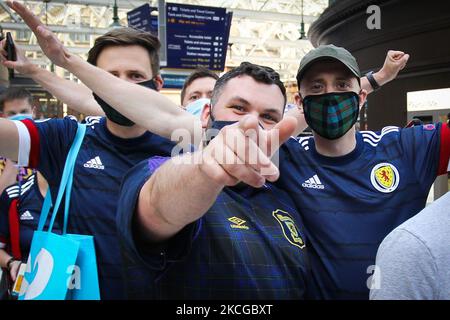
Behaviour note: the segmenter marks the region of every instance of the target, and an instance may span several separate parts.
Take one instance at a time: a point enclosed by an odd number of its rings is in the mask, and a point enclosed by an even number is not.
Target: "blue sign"
[[[132,10],[127,13],[128,26],[137,29],[145,31],[150,32],[155,35],[159,34],[158,33],[158,16],[150,14],[154,11],[157,11],[157,8],[153,7],[152,8],[149,4],[145,4]]]
[[[223,71],[225,66],[225,62],[228,43],[228,39],[232,15],[226,13],[226,8],[208,7],[180,4],[166,3],[167,47],[167,68],[193,69],[203,67],[215,71]]]
[[[163,89],[181,89],[183,86],[185,81],[188,76],[189,75],[171,74],[165,73],[161,75],[163,79],[164,83]]]
[[[226,29],[225,34],[225,40],[223,43],[223,52],[225,52],[225,54],[222,56],[223,60],[221,60],[221,65],[222,63],[223,67],[220,71],[223,71],[224,67],[225,67],[226,53],[227,52],[228,48],[229,37],[231,26],[233,14],[234,13],[230,12],[228,13],[227,14],[225,28]]]

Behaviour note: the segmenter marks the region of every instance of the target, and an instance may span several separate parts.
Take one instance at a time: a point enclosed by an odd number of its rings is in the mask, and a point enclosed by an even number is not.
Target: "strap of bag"
[[[9,216],[10,241],[11,251],[12,256],[17,259],[21,261],[22,256],[20,248],[20,234],[18,208],[18,198],[12,200],[10,204],[8,216]]]
[[[73,176],[73,173],[76,159],[84,137],[86,129],[86,125],[78,124],[78,128],[74,140],[67,156],[61,180],[55,205],[53,209],[52,216],[48,230],[51,233],[55,220],[64,192],[66,191],[68,182],[73,180],[69,178]],[[63,234],[65,234],[67,226],[68,214],[69,207],[66,205],[63,229]],[[66,192],[66,204],[68,204],[70,204],[70,197],[71,185],[68,192]]]
[[[64,234],[68,233],[67,232],[67,228],[69,212],[71,195],[73,180],[74,167],[73,165],[71,172],[71,174],[69,176],[66,188],[65,207],[64,214],[63,233]]]
[[[43,230],[44,225],[47,220],[50,209],[52,206],[52,202],[50,188],[48,187],[45,198],[44,199],[43,207],[42,207],[39,221],[38,228],[39,231]]]

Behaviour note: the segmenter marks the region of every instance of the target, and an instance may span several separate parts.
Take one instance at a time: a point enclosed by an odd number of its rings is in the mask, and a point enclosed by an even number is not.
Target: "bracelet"
[[[10,271],[11,265],[14,261],[20,261],[18,260],[13,257],[12,257],[7,261],[6,266],[7,270]]]
[[[377,82],[373,76],[374,72],[372,71],[371,71],[367,73],[366,76],[374,91],[378,90],[380,87],[380,86]]]

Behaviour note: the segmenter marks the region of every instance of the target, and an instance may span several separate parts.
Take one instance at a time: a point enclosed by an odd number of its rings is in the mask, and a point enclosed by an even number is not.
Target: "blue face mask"
[[[200,117],[201,114],[203,109],[206,104],[210,105],[210,99],[205,98],[201,98],[190,103],[186,106],[186,111],[191,114],[196,116]]]
[[[32,114],[18,114],[8,117],[9,120],[14,120],[19,121],[27,119],[31,120],[33,119]]]

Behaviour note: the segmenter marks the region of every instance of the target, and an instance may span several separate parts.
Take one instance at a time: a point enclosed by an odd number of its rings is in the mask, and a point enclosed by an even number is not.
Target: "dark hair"
[[[4,103],[9,101],[16,100],[22,100],[26,99],[30,105],[31,106],[33,106],[34,100],[32,94],[27,90],[23,88],[19,87],[11,87],[6,90],[0,95],[0,110],[3,111],[4,107]]]
[[[181,91],[181,102],[182,104],[186,93],[186,89],[196,80],[202,78],[212,78],[218,81],[219,77],[216,73],[204,68],[198,68],[190,74],[188,78],[185,81]]]
[[[104,48],[118,46],[128,46],[137,45],[145,48],[148,52],[150,59],[153,75],[159,74],[160,67],[159,52],[161,45],[158,38],[150,33],[136,29],[124,27],[125,28],[120,28],[114,29],[101,36],[96,39],[93,47],[89,50],[87,61],[96,66],[98,57]]]
[[[258,65],[247,62],[242,62],[239,67],[237,67],[226,73],[218,79],[215,85],[212,95],[211,102],[212,107],[217,103],[218,99],[222,92],[225,86],[228,81],[234,78],[242,75],[246,75],[252,77],[256,81],[261,83],[270,84],[274,84],[278,86],[284,98],[284,106],[287,100],[286,95],[286,89],[283,83],[280,79],[279,75],[276,71],[269,67],[263,66]]]

